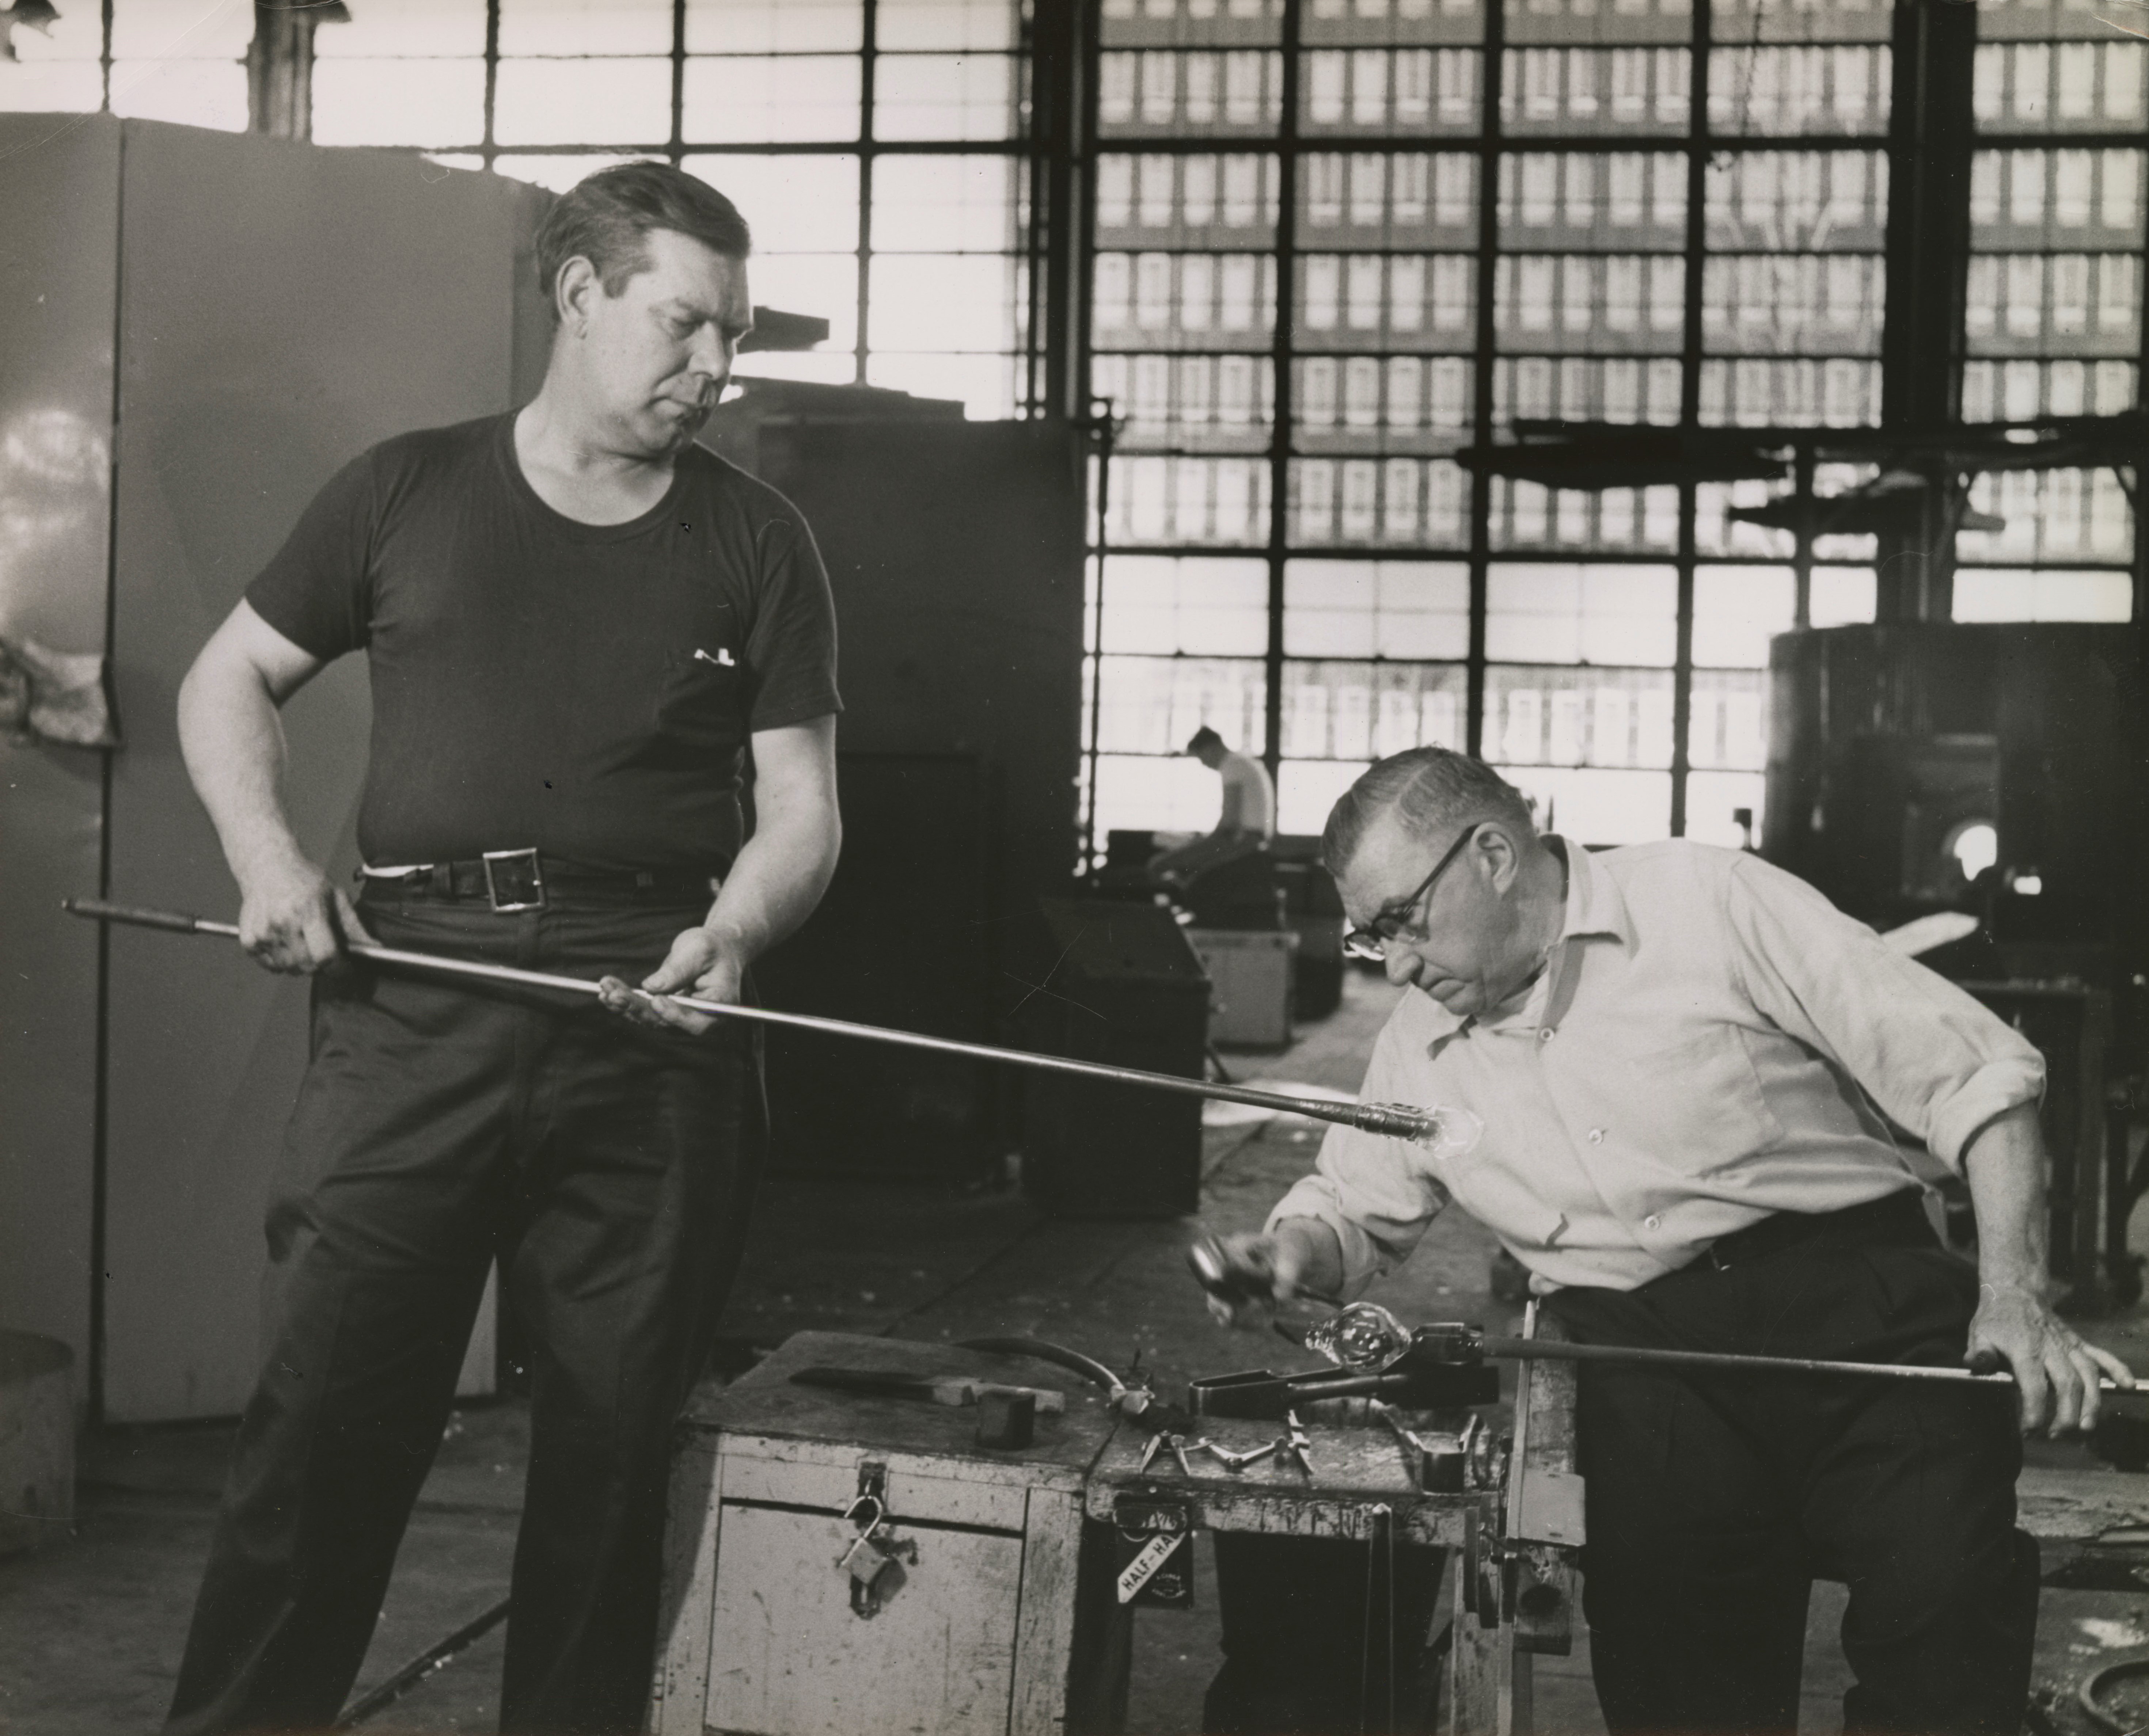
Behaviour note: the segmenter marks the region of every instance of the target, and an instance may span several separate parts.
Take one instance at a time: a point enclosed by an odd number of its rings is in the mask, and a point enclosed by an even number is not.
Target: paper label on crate
[[[1129,1603],[1187,1538],[1185,1532],[1163,1532],[1151,1537],[1120,1572],[1117,1583],[1118,1601]]]

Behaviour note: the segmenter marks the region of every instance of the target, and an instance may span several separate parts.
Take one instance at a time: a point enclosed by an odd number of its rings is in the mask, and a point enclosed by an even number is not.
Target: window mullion
[[[1274,250],[1275,302],[1271,352],[1273,382],[1268,563],[1268,627],[1265,676],[1266,719],[1262,756],[1273,777],[1281,778],[1282,727],[1285,577],[1289,547],[1293,410],[1292,370],[1296,301],[1299,106],[1302,0],[1283,0],[1281,25],[1281,77],[1277,150],[1277,215]]]

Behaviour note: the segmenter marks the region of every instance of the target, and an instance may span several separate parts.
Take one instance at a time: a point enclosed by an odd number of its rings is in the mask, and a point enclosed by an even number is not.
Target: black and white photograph
[[[2149,0],[0,0],[0,1736],[2138,1736],[2149,1728],[2149,554],[2138,532],[2149,206]]]

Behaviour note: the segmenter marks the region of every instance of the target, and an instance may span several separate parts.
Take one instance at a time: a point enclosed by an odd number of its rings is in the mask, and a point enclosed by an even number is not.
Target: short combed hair
[[[1200,727],[1188,742],[1184,751],[1190,754],[1196,754],[1205,747],[1212,746],[1221,747],[1225,746],[1222,737],[1212,727],[1204,725]]]
[[[1518,827],[1526,838],[1536,829],[1527,798],[1489,766],[1470,756],[1438,747],[1421,747],[1382,759],[1362,774],[1336,803],[1324,829],[1321,853],[1331,873],[1342,873],[1358,849],[1367,830],[1382,814],[1392,813],[1410,834],[1428,839],[1460,823],[1497,820]]]
[[[606,169],[586,177],[556,202],[539,229],[536,242],[536,265],[541,292],[556,315],[556,293],[560,271],[574,257],[587,258],[608,296],[617,296],[628,280],[649,265],[648,234],[662,229],[687,236],[727,257],[743,260],[751,252],[751,230],[731,200],[707,184],[667,164],[637,161]]]

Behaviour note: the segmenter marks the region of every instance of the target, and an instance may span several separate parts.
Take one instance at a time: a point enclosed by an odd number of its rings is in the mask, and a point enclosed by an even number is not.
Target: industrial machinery
[[[1811,883],[1852,914],[1885,928],[1944,908],[1968,908],[1985,923],[2007,975],[2095,974],[2102,957],[2135,973],[2149,965],[2149,914],[2136,884],[2143,840],[2142,676],[2138,629],[2128,625],[1898,623],[1801,631],[1778,637],[1771,648],[1769,761],[1762,853]]]

